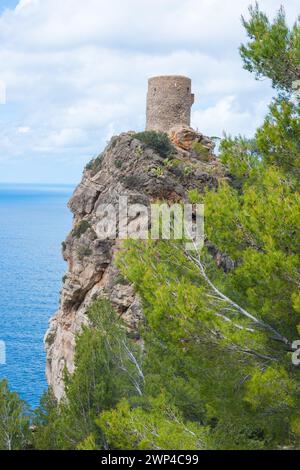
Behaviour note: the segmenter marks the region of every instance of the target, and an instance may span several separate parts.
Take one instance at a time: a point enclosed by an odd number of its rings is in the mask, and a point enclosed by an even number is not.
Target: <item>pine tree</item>
[[[0,450],[20,450],[26,448],[30,443],[30,439],[31,435],[29,427],[29,413],[26,404],[19,398],[18,394],[9,390],[7,382],[3,379],[0,383]]]

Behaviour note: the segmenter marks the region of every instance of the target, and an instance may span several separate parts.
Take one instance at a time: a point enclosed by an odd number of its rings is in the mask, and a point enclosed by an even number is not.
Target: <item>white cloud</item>
[[[194,127],[211,136],[222,137],[223,133],[230,134],[240,134],[249,137],[253,136],[258,126],[262,124],[263,115],[263,111],[265,111],[268,102],[264,99],[254,103],[253,109],[244,109],[240,106],[236,96],[232,95],[228,95],[223,97],[213,105],[202,110],[195,111],[192,116],[192,122]]]
[[[6,85],[1,79],[0,81],[0,104],[5,104],[6,102]]]
[[[19,126],[17,130],[19,134],[28,134],[30,131],[31,130],[30,127],[26,126]]]
[[[78,128],[66,128],[50,134],[48,145],[50,147],[68,147],[83,144],[86,138],[86,134],[82,129]]]
[[[21,0],[14,13],[7,15],[6,21],[12,26],[22,21],[22,28],[17,35],[10,38],[12,42],[36,48],[47,47],[54,48],[63,46],[73,48],[83,44],[92,43],[97,43],[104,47],[113,47],[124,49],[143,49],[147,47],[169,48],[173,49],[174,45],[200,48],[207,45],[215,45],[222,50],[226,44],[230,43],[237,38],[237,31],[242,29],[238,23],[240,15],[246,13],[250,0],[126,0],[112,0],[108,2],[104,0],[42,0]],[[274,13],[281,3],[285,4],[290,11],[298,13],[296,0],[261,0],[261,4],[269,13]]]
[[[27,8],[34,5],[38,4],[39,0],[20,0],[15,9],[15,12],[18,13]]]
[[[15,10],[6,10],[0,17],[0,79],[7,84],[7,104],[0,107],[0,158],[19,162],[34,161],[20,177],[31,179],[34,171],[36,178],[56,179],[60,164],[69,178],[79,180],[83,160],[99,152],[110,134],[131,129],[140,129],[144,127],[147,79],[150,75],[176,73],[191,75],[196,96],[193,119],[199,130],[215,135],[223,131],[251,134],[262,119],[271,95],[269,83],[259,83],[243,70],[237,47],[246,38],[240,20],[241,13],[246,14],[249,0],[125,0],[21,0]],[[260,4],[269,14],[274,14],[282,2],[285,6],[291,21],[296,18],[298,11],[298,0],[261,0]],[[43,175],[44,162],[40,156],[48,159],[49,172]],[[5,168],[1,168],[1,179],[5,177]]]

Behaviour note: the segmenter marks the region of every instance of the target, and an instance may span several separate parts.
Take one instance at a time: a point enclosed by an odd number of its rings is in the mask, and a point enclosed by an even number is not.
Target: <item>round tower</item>
[[[148,82],[147,108],[146,131],[152,130],[164,132],[168,132],[173,126],[181,125],[190,126],[191,114],[191,108],[194,102],[194,96],[191,92],[191,79],[184,76],[171,75],[173,76],[158,76],[150,78]]]

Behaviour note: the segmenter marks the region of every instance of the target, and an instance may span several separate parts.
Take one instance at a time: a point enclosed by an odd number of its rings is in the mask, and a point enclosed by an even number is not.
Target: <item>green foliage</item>
[[[60,413],[58,403],[50,388],[41,398],[39,407],[35,411],[33,423],[35,427],[35,431],[33,434],[35,449],[44,450],[50,449],[54,450],[60,448],[59,437],[59,429]]]
[[[209,161],[210,152],[209,149],[199,142],[194,142],[192,145],[193,150],[194,150],[199,157],[204,161]]]
[[[100,155],[95,158],[94,158],[86,165],[85,170],[87,170],[91,172],[92,176],[93,176],[101,169],[103,157],[103,156],[102,152]]]
[[[72,231],[72,234],[74,237],[79,239],[91,226],[89,222],[87,220],[83,220],[77,225],[76,225]]]
[[[9,390],[7,382],[3,379],[0,383],[0,450],[20,450],[29,446],[31,434],[29,428],[29,417],[28,410],[25,403],[19,398],[18,394]]]
[[[284,100],[277,100],[270,107],[270,112],[266,119],[264,124],[257,132],[256,138],[258,150],[264,162],[269,165],[274,164],[278,166],[283,170],[300,180],[300,106]]]
[[[188,191],[188,199],[191,204],[195,204],[202,203],[203,201],[203,195],[200,194],[198,190],[199,189],[192,189]]]
[[[220,158],[223,164],[227,166],[231,175],[232,175],[239,186],[244,180],[249,178],[259,170],[262,164],[260,155],[257,148],[257,144],[255,140],[246,139],[241,136],[234,138],[227,136],[221,141],[220,148]]]
[[[260,315],[287,334],[297,337],[295,328],[300,319],[298,312],[294,308],[294,301],[298,288],[298,281],[300,277],[300,259],[299,255],[300,241],[298,228],[300,223],[300,195],[295,185],[278,170],[271,167],[261,173],[254,184],[245,184],[242,195],[225,184],[217,193],[208,193],[205,200],[207,237],[223,251],[227,253],[236,263],[237,269],[228,276],[228,283],[235,292],[239,301],[253,312],[260,312]]]
[[[261,408],[270,413],[276,408],[278,403],[288,412],[289,408],[295,406],[294,396],[297,391],[297,385],[289,376],[286,370],[281,367],[276,367],[269,367],[264,370],[257,370],[253,373],[251,378],[247,383],[246,387],[245,400],[255,409]]]
[[[193,171],[193,168],[190,166],[185,166],[183,170],[183,173],[184,177],[188,177]]]
[[[135,150],[137,156],[142,156],[144,152],[143,149],[144,148],[140,145],[136,148],[136,152]]]
[[[201,449],[205,448],[206,437],[206,429],[194,423],[184,423],[178,411],[167,403],[164,396],[160,396],[151,400],[147,408],[139,407],[131,407],[128,401],[124,400],[120,402],[114,410],[103,412],[97,422],[100,427],[104,430],[110,448],[132,450],[156,450],[160,449],[169,450],[186,450]]]
[[[77,445],[77,450],[90,451],[94,450],[98,450],[99,448],[96,443],[95,438],[93,434],[91,434],[85,438],[82,442]]]
[[[123,177],[123,181],[125,186],[130,189],[132,189],[140,187],[141,183],[141,177],[138,175],[131,175]]]
[[[119,159],[116,159],[114,163],[116,167],[116,168],[121,169],[123,165],[123,161]]]
[[[53,406],[52,397],[46,397],[37,413],[37,423],[38,429],[36,441],[37,448],[62,449],[75,449],[79,446],[85,446],[87,437],[93,435],[97,446],[101,448],[104,444],[104,438],[102,433],[95,424],[95,419],[102,411],[114,406],[121,399],[139,393],[142,386],[142,382],[132,358],[140,354],[140,349],[129,341],[123,326],[118,317],[107,300],[99,299],[91,307],[88,313],[91,327],[85,327],[76,342],[75,371],[73,375],[66,374],[66,397],[57,407]]]
[[[139,140],[151,148],[156,152],[162,157],[166,158],[171,156],[174,151],[174,147],[173,147],[167,134],[165,133],[153,131],[146,131],[139,133],[135,134],[135,138]]]
[[[240,50],[244,63],[245,69],[251,72],[254,72],[257,78],[267,77],[271,79],[274,87],[280,90],[291,91],[293,81],[299,80],[300,74],[300,28],[298,20],[290,31],[287,25],[283,8],[280,9],[275,19],[272,24],[266,15],[260,11],[258,4],[254,7],[250,6],[250,20],[243,19],[243,24],[248,34],[249,40],[248,44],[241,46]]]
[[[266,331],[253,329],[253,322],[235,314],[234,322],[227,321],[229,305],[213,299],[209,287],[198,270],[185,256],[183,246],[174,242],[150,242],[144,243],[129,241],[120,256],[119,263],[122,271],[136,287],[142,301],[147,323],[143,336],[148,353],[143,365],[146,381],[146,394],[156,397],[163,389],[167,402],[179,410],[185,422],[201,423],[211,428],[205,445],[221,449],[270,448],[291,443],[289,427],[298,415],[297,372],[291,370],[290,357],[284,345],[278,345]],[[288,332],[296,338],[296,326],[300,318],[286,313],[287,306],[291,310],[291,296],[287,294],[285,299],[285,288],[290,294],[293,287],[288,279],[278,292],[276,275],[265,280],[261,269],[257,270],[247,264],[227,276],[217,271],[213,261],[206,255],[207,270],[216,285],[253,314],[277,326],[283,333]],[[251,289],[244,286],[242,280],[245,273],[252,276]],[[262,269],[268,261],[265,257],[259,261]],[[281,305],[279,297],[277,306],[276,291],[283,297]],[[277,387],[271,388],[273,381],[277,381]],[[213,229],[214,223],[210,220],[209,225]],[[268,421],[264,419],[268,412]]]
[[[175,159],[171,158],[166,158],[163,162],[164,166],[168,167],[166,168],[171,168],[176,165],[176,163]]]
[[[158,167],[154,169],[153,170],[153,175],[158,178],[162,178],[164,176],[164,172],[163,168],[159,167]]]
[[[221,141],[220,150],[220,159],[228,168],[233,178],[234,185],[239,188],[247,181],[256,179],[259,174],[265,171],[266,167],[274,164],[290,177],[294,178],[300,182],[300,106],[286,100],[278,99],[271,104],[269,112],[262,127],[258,129],[255,138],[251,140],[247,139],[240,136],[236,138],[227,137]]]

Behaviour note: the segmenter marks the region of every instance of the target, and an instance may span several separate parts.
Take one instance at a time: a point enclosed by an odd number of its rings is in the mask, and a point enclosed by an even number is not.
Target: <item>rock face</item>
[[[215,145],[213,141],[207,137],[188,126],[182,126],[178,125],[171,128],[169,132],[170,138],[174,145],[181,149],[191,153],[193,151],[197,153],[199,157],[203,159],[205,157],[206,161],[211,161],[214,155],[214,149]]]
[[[93,300],[100,296],[106,296],[110,299],[131,332],[137,331],[137,326],[142,317],[141,306],[132,286],[123,279],[115,265],[114,261],[121,242],[113,239],[101,240],[97,234],[97,226],[103,217],[103,205],[111,204],[118,208],[120,196],[127,196],[129,204],[140,203],[148,205],[153,201],[161,200],[170,202],[187,201],[187,194],[190,189],[196,188],[202,193],[206,187],[216,187],[220,179],[224,178],[223,168],[212,154],[213,142],[192,130],[176,129],[170,137],[176,146],[170,158],[162,157],[159,153],[136,138],[133,132],[125,133],[113,138],[103,153],[89,164],[85,169],[82,180],[69,202],[69,206],[74,216],[73,228],[63,244],[63,256],[68,264],[68,268],[61,293],[60,308],[51,320],[45,339],[47,358],[47,379],[57,398],[61,398],[64,392],[63,375],[65,367],[72,373],[74,369],[74,357],[75,339],[83,324],[87,323],[86,311]],[[206,158],[204,162],[200,153],[193,149],[193,142],[204,142],[209,152],[204,151]]]

